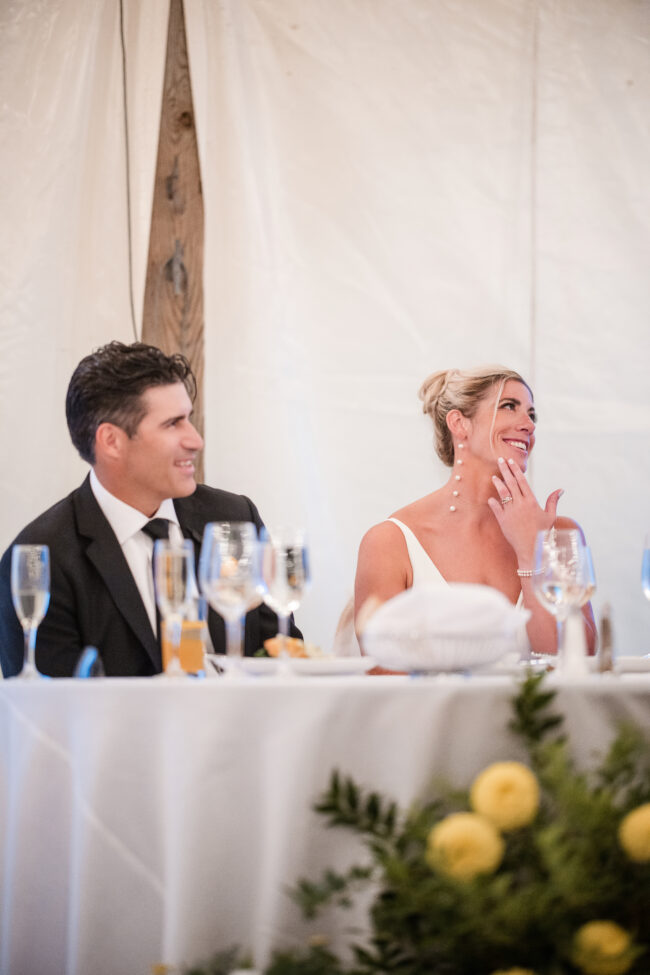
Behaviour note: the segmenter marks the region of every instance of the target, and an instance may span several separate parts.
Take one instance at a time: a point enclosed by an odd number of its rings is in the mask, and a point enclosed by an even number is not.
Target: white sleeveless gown
[[[412,586],[435,583],[447,587],[447,582],[412,530],[402,522],[392,517],[386,520],[396,525],[401,531],[404,537],[412,570]],[[344,656],[359,655],[360,651],[354,630],[354,604],[352,596],[346,606],[341,616],[334,639],[333,651],[335,655]],[[523,595],[520,591],[517,606],[522,606]]]

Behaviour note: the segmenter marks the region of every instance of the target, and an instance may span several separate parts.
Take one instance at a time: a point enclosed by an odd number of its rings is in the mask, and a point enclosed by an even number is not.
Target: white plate
[[[309,658],[291,658],[288,662],[290,668],[294,673],[302,675],[319,676],[328,675],[332,676],[355,675],[362,674],[376,665],[372,658],[365,656],[358,657],[331,657]]]
[[[231,657],[221,654],[208,654],[208,659],[222,669],[231,674],[241,673],[256,676],[261,676],[273,674],[277,671],[279,664],[278,659],[263,657]]]
[[[334,675],[339,676],[361,674],[376,665],[370,657],[331,657],[309,658],[290,658],[285,660],[265,657],[228,657],[222,654],[208,654],[208,659],[230,675],[243,674],[254,676],[266,676],[276,674],[280,671],[292,674],[313,676]]]
[[[614,671],[620,673],[635,673],[650,672],[650,655],[638,656],[627,655],[629,656],[616,656],[614,662]]]

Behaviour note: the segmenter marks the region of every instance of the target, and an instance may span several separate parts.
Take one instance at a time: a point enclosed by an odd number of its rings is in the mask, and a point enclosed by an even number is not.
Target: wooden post
[[[161,347],[168,355],[179,351],[189,359],[197,379],[197,395],[194,407],[194,423],[202,436],[204,432],[203,397],[204,354],[203,280],[203,242],[204,224],[202,191],[182,0],[170,0],[166,61],[143,314],[142,341]],[[197,480],[203,481],[203,455],[199,456],[197,467]]]

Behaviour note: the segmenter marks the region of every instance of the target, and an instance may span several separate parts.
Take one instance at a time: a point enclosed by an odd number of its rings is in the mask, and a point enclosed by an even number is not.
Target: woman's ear
[[[446,420],[448,428],[453,436],[459,438],[464,438],[468,436],[469,432],[469,420],[457,409],[452,409],[447,413]]]

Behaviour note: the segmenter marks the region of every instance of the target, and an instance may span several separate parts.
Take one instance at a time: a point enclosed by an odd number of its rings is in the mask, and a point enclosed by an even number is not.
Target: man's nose
[[[189,423],[187,436],[186,436],[184,445],[190,449],[200,451],[204,445],[204,441],[195,426],[191,423]]]

